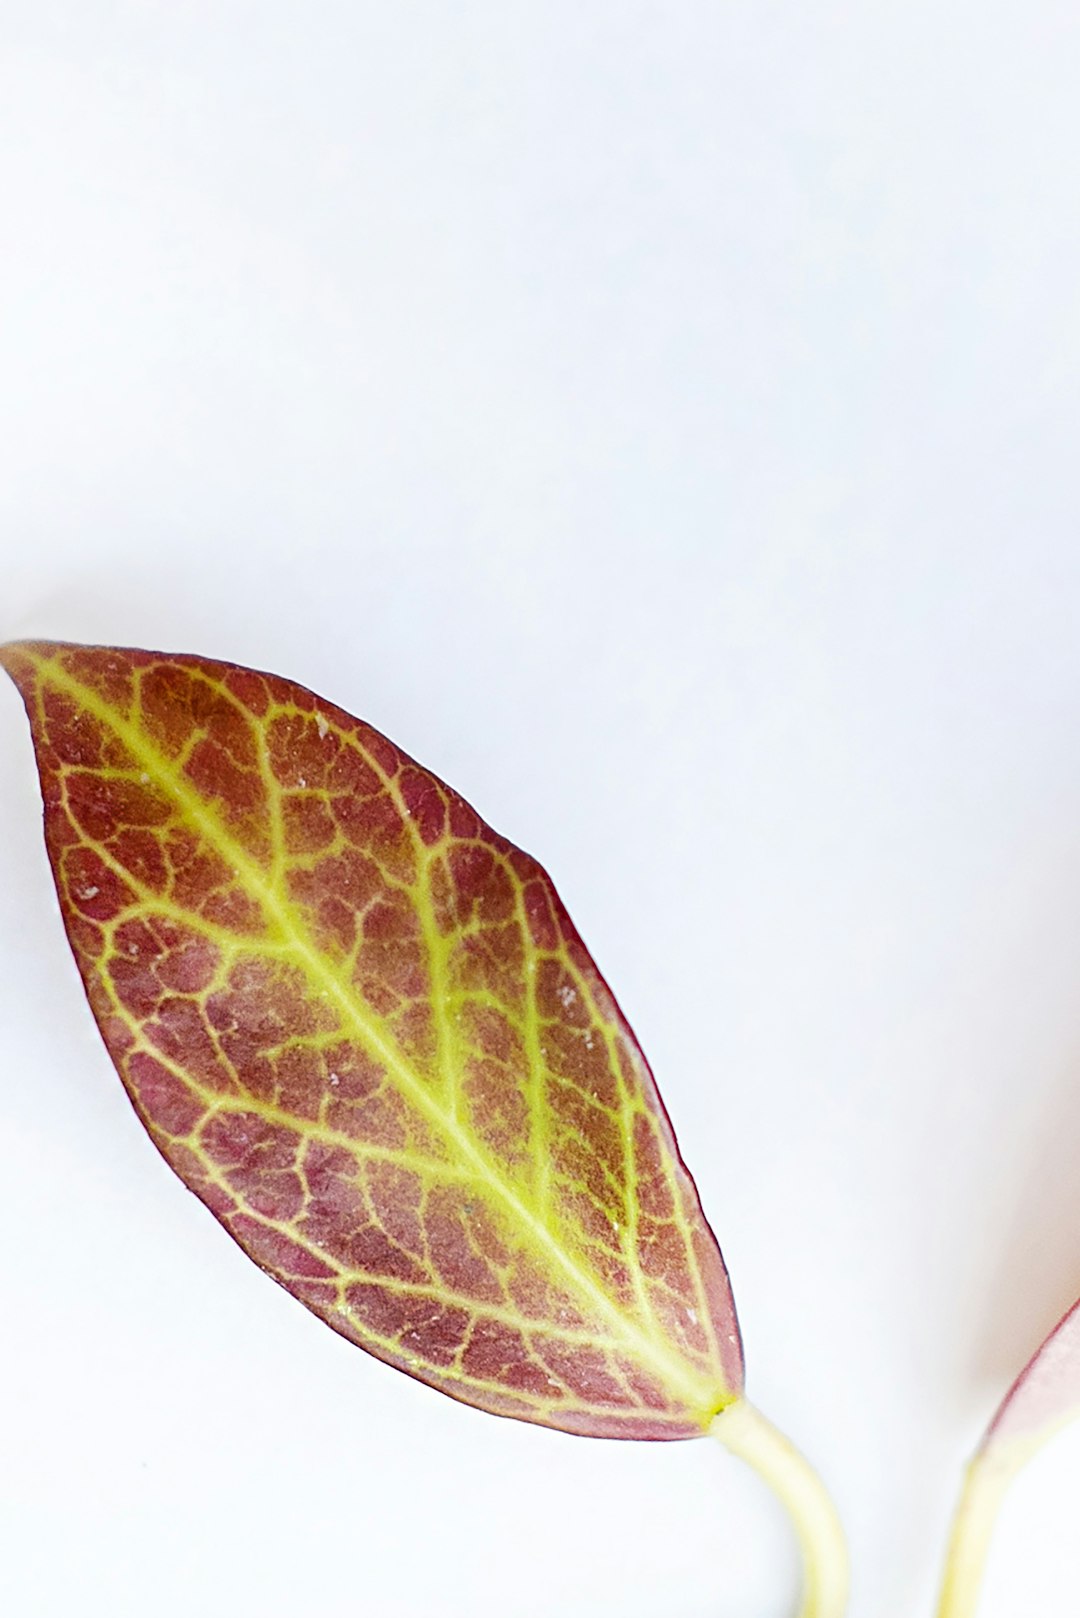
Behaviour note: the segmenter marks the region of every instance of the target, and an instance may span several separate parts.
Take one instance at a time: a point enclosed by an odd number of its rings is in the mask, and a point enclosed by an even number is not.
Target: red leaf
[[[541,867],[485,825],[465,801],[375,731],[293,683],[225,664],[135,651],[24,643],[0,652],[28,707],[45,801],[45,834],[69,938],[106,1045],[138,1113],[165,1159],[259,1265],[337,1331],[389,1363],[459,1399],[493,1412],[590,1435],[679,1439],[701,1433],[742,1391],[741,1347],[724,1266],[640,1049]]]

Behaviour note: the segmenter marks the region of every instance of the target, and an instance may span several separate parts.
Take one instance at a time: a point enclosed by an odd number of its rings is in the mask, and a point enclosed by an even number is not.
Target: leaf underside
[[[137,1112],[162,1155],[257,1264],[334,1329],[381,1359],[461,1400],[489,1411],[586,1435],[659,1439],[695,1436],[742,1388],[741,1348],[725,1268],[639,1047],[540,865],[491,830],[461,798],[377,732],[294,683],[222,663],[136,651],[24,642],[0,650],[30,715],[45,804],[45,835],[69,939],[103,1038]]]

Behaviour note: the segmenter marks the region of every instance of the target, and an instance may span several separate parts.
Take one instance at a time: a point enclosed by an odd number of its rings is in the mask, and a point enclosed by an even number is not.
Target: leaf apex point
[[[26,643],[18,641],[9,641],[0,644],[0,665],[14,680],[15,676],[14,671],[18,656],[24,650]]]
[[[28,687],[32,685],[37,665],[49,659],[55,651],[58,643],[43,640],[23,639],[0,643],[0,666],[8,675],[25,698]]]

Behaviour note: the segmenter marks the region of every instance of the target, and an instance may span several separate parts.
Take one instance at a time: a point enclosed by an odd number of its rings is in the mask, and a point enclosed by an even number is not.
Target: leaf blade
[[[995,1414],[981,1446],[981,1453],[996,1452],[1013,1445],[1035,1448],[1080,1414],[1080,1304],[1079,1300],[1054,1327],[1016,1378]]]
[[[638,1044],[540,866],[488,828],[461,798],[370,728],[290,681],[196,658],[30,642],[0,652],[28,707],[45,798],[46,836],[67,929],[96,1019],[130,1096],[159,1150],[253,1259],[333,1328],[407,1373],[490,1411],[597,1436],[691,1437],[742,1390],[742,1356],[726,1272]]]

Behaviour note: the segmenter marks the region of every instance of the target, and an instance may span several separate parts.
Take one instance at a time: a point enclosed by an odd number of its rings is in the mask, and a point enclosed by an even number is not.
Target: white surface
[[[746,1337],[751,1395],[821,1466],[851,1530],[857,1618],[928,1614],[961,1463],[1015,1372],[1080,1289],[1080,486],[1080,27],[1072,4],[569,4],[69,4],[9,0],[0,13],[0,639],[31,635],[199,651],[290,674],[382,727],[548,865],[647,1049],[731,1268]],[[14,1618],[324,1615],[328,1618],[784,1618],[794,1586],[786,1528],[754,1480],[710,1445],[626,1446],[568,1439],[461,1409],[349,1348],[254,1271],[161,1164],[132,1117],[82,1003],[45,868],[29,742],[14,690],[0,690],[0,1098],[4,1169],[0,1607]],[[1002,1524],[984,1618],[1072,1612],[1079,1569],[1080,1439],[1071,1433],[1033,1466]]]

